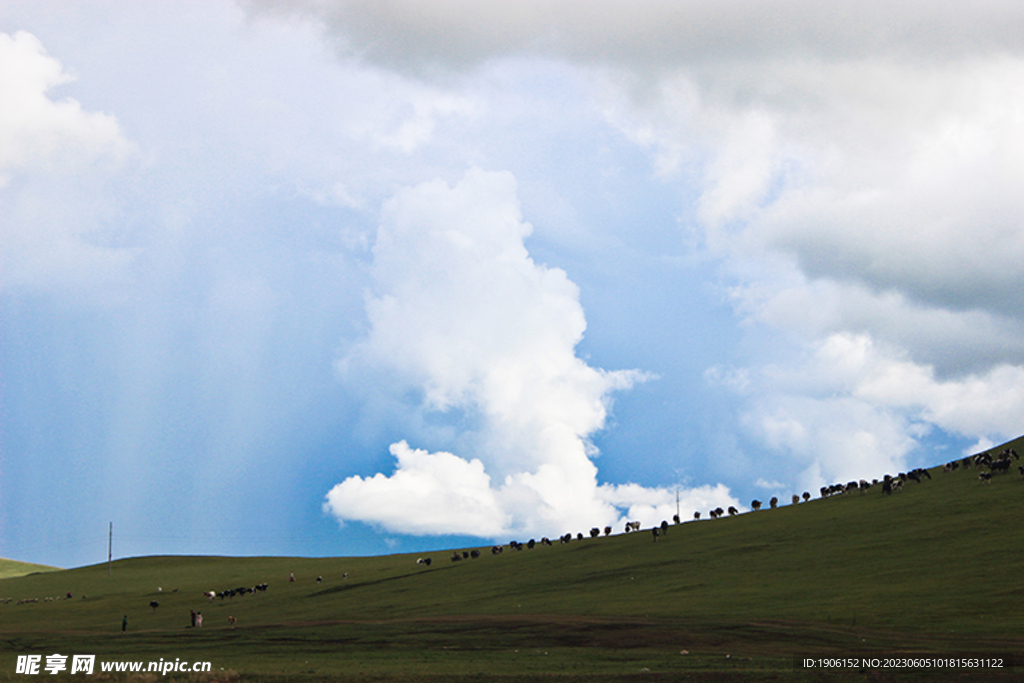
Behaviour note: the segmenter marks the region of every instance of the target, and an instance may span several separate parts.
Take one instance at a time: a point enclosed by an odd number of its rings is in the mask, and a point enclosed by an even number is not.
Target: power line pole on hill
[[[111,576],[112,549],[112,520],[109,524],[108,537],[108,577]]]

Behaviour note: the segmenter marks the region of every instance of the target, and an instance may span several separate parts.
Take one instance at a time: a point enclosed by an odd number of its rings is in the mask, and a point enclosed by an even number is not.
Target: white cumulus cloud
[[[814,488],[822,484],[892,474],[907,468],[907,455],[915,448],[918,439],[936,428],[976,441],[980,448],[1012,438],[1020,433],[1020,417],[1024,412],[1024,371],[1016,366],[1000,365],[985,371],[955,378],[939,379],[931,366],[915,362],[897,348],[876,342],[869,334],[836,333],[814,343],[803,358],[787,365],[737,369],[715,368],[707,373],[708,380],[749,397],[741,419],[745,429],[771,451],[787,454],[800,471],[796,478],[803,487]],[[742,375],[743,385],[733,379]]]
[[[133,251],[112,243],[103,226],[103,216],[114,211],[99,191],[105,179],[133,152],[133,145],[122,137],[116,118],[107,114],[87,111],[74,98],[51,99],[51,90],[72,80],[64,71],[59,61],[48,55],[38,38],[21,30],[13,35],[0,33],[0,274],[0,288],[14,284],[46,287],[56,285],[75,290],[84,282],[118,281],[133,258]]]
[[[48,55],[39,40],[30,33],[20,31],[12,35],[0,33],[0,188],[8,183],[13,172],[26,169],[76,171],[90,162],[103,157],[122,158],[130,152],[131,146],[121,137],[116,119],[106,114],[86,111],[72,98],[55,101],[47,95],[50,90],[73,79],[63,71],[60,62]]]
[[[506,527],[506,519],[491,488],[491,481],[479,459],[468,461],[446,452],[433,453],[409,447],[405,440],[391,445],[390,451],[397,461],[397,471],[390,477],[380,474],[366,478],[353,476],[335,486],[327,495],[326,508],[341,518],[369,519],[397,533],[416,534],[436,534],[440,530],[456,534],[497,535]]]
[[[591,367],[574,354],[586,327],[578,289],[562,270],[533,262],[523,242],[533,228],[521,217],[513,175],[472,169],[453,187],[439,179],[402,190],[386,205],[373,251],[375,290],[366,301],[370,328],[367,337],[338,364],[343,373],[372,368],[422,393],[422,409],[428,412],[466,411],[476,422],[458,442],[469,456],[410,449],[403,441],[390,447],[398,465],[392,476],[350,477],[330,491],[325,508],[341,519],[366,521],[397,532],[442,534],[461,533],[492,537],[503,533],[558,534],[618,523],[624,513],[650,524],[665,517],[673,491],[599,484],[590,436],[605,426],[612,391],[627,389],[647,376],[635,370],[607,371]],[[735,504],[723,486],[686,492],[695,504]]]

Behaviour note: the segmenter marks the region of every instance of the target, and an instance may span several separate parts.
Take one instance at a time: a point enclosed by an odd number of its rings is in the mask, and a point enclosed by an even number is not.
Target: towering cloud
[[[644,514],[648,523],[664,518],[670,494],[636,486],[614,487],[599,485],[590,436],[605,425],[612,391],[626,389],[645,377],[638,371],[606,371],[591,367],[574,354],[586,326],[578,290],[562,270],[534,263],[523,244],[532,229],[520,216],[514,176],[472,169],[454,188],[435,180],[401,191],[385,208],[374,251],[373,274],[377,289],[366,304],[371,328],[366,339],[340,363],[344,371],[371,366],[422,392],[422,408],[433,412],[460,411],[474,425],[460,442],[472,459],[446,452],[432,453],[412,448],[404,441],[390,446],[398,465],[392,476],[350,477],[329,491],[326,508],[342,519],[362,520],[404,533],[460,533],[490,536],[513,532],[554,534],[617,522],[621,508]],[[733,504],[726,490],[708,488],[691,495]]]

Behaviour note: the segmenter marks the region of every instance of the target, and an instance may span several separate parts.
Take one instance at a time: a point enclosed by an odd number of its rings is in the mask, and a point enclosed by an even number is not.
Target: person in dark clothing
[[[128,620],[126,615],[124,615],[122,622],[122,632],[125,632],[127,627]]]

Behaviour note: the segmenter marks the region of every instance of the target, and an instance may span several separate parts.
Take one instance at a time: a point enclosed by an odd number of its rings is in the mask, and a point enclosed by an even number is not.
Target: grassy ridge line
[[[451,563],[446,552],[428,553],[435,561],[429,569],[415,565],[415,554],[365,558],[274,558],[150,557],[116,561],[112,580],[104,565],[0,581],[0,598],[74,594],[74,600],[5,609],[1,626],[30,630],[53,627],[43,613],[60,614],[61,626],[78,631],[108,631],[123,611],[139,629],[177,629],[186,624],[189,608],[203,611],[209,625],[225,623],[229,613],[245,625],[480,616],[527,617],[531,615],[743,622],[810,622],[916,632],[968,632],[995,637],[1015,631],[1019,621],[1010,606],[1024,594],[1021,582],[997,577],[1020,577],[1024,569],[1024,526],[1011,522],[1024,514],[1024,483],[1016,474],[1000,475],[990,484],[979,484],[974,470],[943,473],[935,469],[932,482],[908,484],[902,493],[884,497],[879,489],[721,519],[684,523],[654,544],[648,532],[577,541],[567,545],[514,552]],[[271,584],[267,593],[211,602],[201,599],[202,592],[265,583]],[[161,607],[151,610],[149,600],[159,600]],[[299,580],[286,581],[293,570]]]
[[[975,469],[944,473],[933,467],[931,481],[908,483],[901,493],[884,497],[880,489],[674,527],[655,544],[649,531],[513,552],[450,563],[451,551],[424,553],[435,560],[429,569],[415,564],[416,554],[363,558],[290,558],[144,557],[116,561],[108,578],[106,564],[0,581],[0,599],[74,594],[71,600],[0,606],[0,681],[20,652],[93,652],[115,658],[190,657],[240,671],[248,681],[281,674],[315,680],[321,675],[361,681],[366,671],[383,680],[530,680],[555,674],[570,680],[623,680],[642,675],[648,680],[864,680],[863,674],[836,677],[792,670],[794,655],[836,656],[845,653],[1023,653],[1019,622],[1024,533],[1016,522],[1024,511],[1024,482],[1015,471],[980,485]],[[953,672],[910,675],[911,680],[1012,680],[1012,673],[988,671],[974,676]],[[209,602],[201,593],[269,582],[268,592]],[[188,629],[188,609],[204,612],[204,629]],[[129,618],[128,634],[119,633],[123,615]],[[227,616],[236,616],[238,628],[228,629]]]
[[[35,564],[0,558],[0,579],[20,577],[37,572],[45,572],[60,571],[60,568],[45,565]]]

